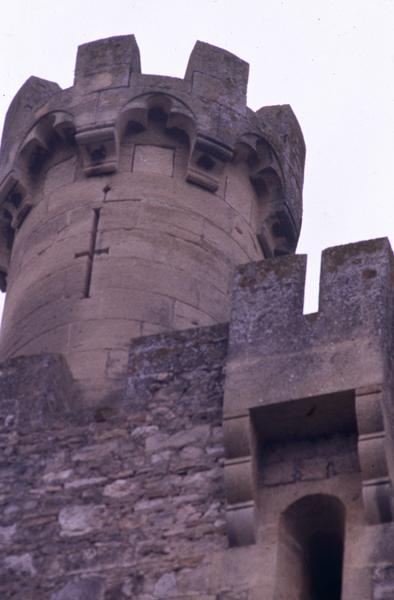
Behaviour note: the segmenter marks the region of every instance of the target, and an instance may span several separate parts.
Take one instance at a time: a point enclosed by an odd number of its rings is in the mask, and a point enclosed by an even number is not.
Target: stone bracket
[[[226,162],[232,160],[233,156],[233,152],[227,148],[209,139],[202,136],[197,136],[193,150],[191,153],[187,170],[186,180],[191,183],[195,184],[214,193],[219,188],[221,176]]]
[[[383,394],[381,388],[377,386],[376,390],[359,388],[356,392],[356,412],[359,435],[358,440],[358,451],[362,477],[362,493],[367,521],[371,524],[383,523],[393,520],[392,490],[388,467],[390,450],[386,434],[382,409],[382,398]]]
[[[262,249],[264,256],[267,258],[277,257],[290,254],[295,251],[298,238],[298,232],[290,211],[287,208],[286,204],[284,201],[271,205],[268,215],[260,227],[260,231],[257,235],[258,240]]]
[[[75,128],[73,121],[73,117],[66,112],[62,111],[55,111],[44,116],[38,120],[23,141],[18,151],[17,162],[21,169],[30,172],[40,167],[42,161],[50,154],[54,136],[66,141],[72,141]]]
[[[246,415],[224,420],[224,441],[226,457],[224,469],[224,478],[227,503],[226,512],[227,529],[229,540],[231,546],[243,546],[255,543],[255,510],[254,475],[252,457],[250,433],[250,416]]]
[[[81,153],[83,173],[87,176],[91,176],[112,173],[117,170],[119,157],[119,146],[117,133],[113,124],[99,127],[81,130],[76,133],[75,138]]]
[[[184,103],[173,96],[160,92],[153,92],[136,97],[126,104],[121,111],[117,121],[117,129],[121,138],[130,123],[134,129],[141,130],[146,129],[148,125],[149,111],[152,109],[158,109],[166,116],[166,122],[165,126],[167,130],[176,129],[182,131],[187,135],[189,139],[194,139],[195,135],[195,118],[190,108]]]
[[[16,169],[9,172],[0,184],[0,203],[1,209],[0,216],[0,220],[8,224],[14,229],[18,229],[33,206],[31,198],[28,192],[28,186],[24,174],[19,170]]]

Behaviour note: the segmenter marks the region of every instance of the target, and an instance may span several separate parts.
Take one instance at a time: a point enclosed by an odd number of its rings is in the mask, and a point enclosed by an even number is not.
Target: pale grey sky
[[[0,28],[0,119],[2,124],[6,110],[15,93],[31,74],[58,82],[63,87],[71,86],[77,44],[114,35],[135,33],[141,52],[143,72],[182,77],[193,45],[199,39],[227,49],[250,63],[249,105],[253,110],[265,105],[290,103],[300,122],[308,148],[304,191],[304,222],[298,252],[308,252],[311,284],[316,290],[308,292],[308,309],[314,308],[317,294],[316,274],[321,250],[328,246],[375,237],[389,236],[394,245],[394,193],[392,184],[394,131],[394,0],[200,0],[194,3],[183,0],[109,0],[53,2],[46,0],[15,0],[3,7]]]

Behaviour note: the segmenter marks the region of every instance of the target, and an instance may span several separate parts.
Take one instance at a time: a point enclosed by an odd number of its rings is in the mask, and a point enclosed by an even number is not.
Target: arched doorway
[[[314,494],[305,496],[293,503],[282,513],[279,526],[279,532],[275,600],[341,600],[341,595],[344,540],[345,509],[341,501],[333,496],[321,494]]]

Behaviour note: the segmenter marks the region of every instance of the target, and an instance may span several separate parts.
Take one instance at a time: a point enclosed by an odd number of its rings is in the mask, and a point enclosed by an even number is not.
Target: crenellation
[[[318,314],[302,315],[304,292],[306,258],[302,256],[292,256],[252,263],[239,267],[234,284],[234,318],[231,325],[232,352],[235,358],[243,347],[255,343],[260,355],[289,354],[303,350],[307,351],[322,344],[347,342],[345,340],[369,337],[377,357],[383,348],[387,347],[391,335],[382,329],[382,324],[391,313],[390,288],[392,265],[392,252],[387,240],[381,239],[324,250],[322,258],[319,309]]]
[[[249,64],[229,52],[211,45],[198,41],[195,45],[190,56],[185,75],[185,80],[191,80],[196,95],[208,99],[214,100],[223,105],[236,108],[242,113],[246,106],[246,93],[248,80]],[[212,87],[212,79],[217,80]]]
[[[74,84],[77,87],[85,94],[97,89],[104,89],[110,87],[128,87],[131,73],[141,73],[139,48],[133,35],[125,35],[103,39],[83,44],[79,46],[76,60]]]
[[[45,110],[48,110],[47,106],[50,99],[62,91],[60,87],[57,83],[48,81],[37,77],[31,76],[23,85],[17,93],[12,102],[7,112],[2,136],[0,160],[0,182],[5,174],[9,171],[14,160],[19,143],[21,142],[33,120],[40,118],[37,114],[37,108],[45,104]]]

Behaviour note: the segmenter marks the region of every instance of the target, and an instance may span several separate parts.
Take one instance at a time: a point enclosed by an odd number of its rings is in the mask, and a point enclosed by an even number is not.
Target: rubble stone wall
[[[71,412],[62,403],[57,384],[67,371],[63,362],[44,357],[14,359],[5,364],[1,371],[2,400],[1,407],[1,518],[0,537],[1,559],[0,594],[2,598],[45,600],[138,598],[142,600],[168,598],[216,598],[216,584],[210,575],[212,556],[228,546],[224,529],[223,452],[221,418],[222,408],[223,361],[226,354],[227,328],[220,326],[191,332],[150,337],[138,340],[132,345],[127,398],[122,406],[85,413]],[[52,401],[52,416],[41,422],[25,423],[25,416],[38,406],[16,380],[22,371],[26,387],[30,376],[42,379],[42,385],[36,396],[53,383],[47,402]]]

